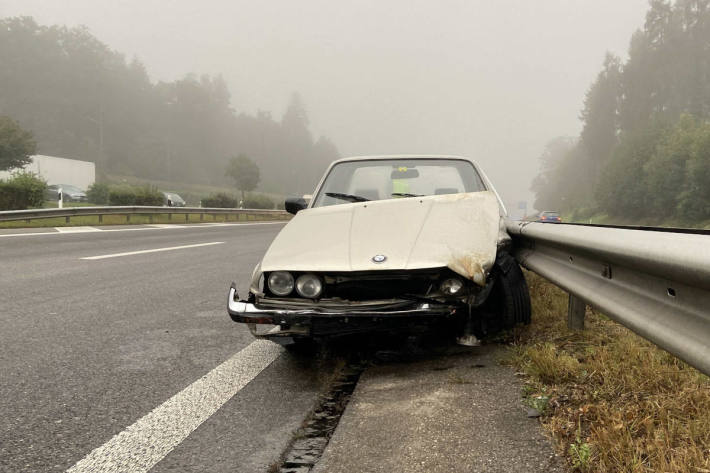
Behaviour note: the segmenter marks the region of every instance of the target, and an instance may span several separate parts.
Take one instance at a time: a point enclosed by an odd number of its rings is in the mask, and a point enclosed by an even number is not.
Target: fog
[[[579,114],[585,92],[598,73],[607,50],[625,58],[631,33],[643,25],[647,0],[521,0],[421,2],[412,0],[343,2],[312,0],[289,2],[113,0],[79,0],[60,2],[53,0],[1,0],[0,17],[30,15],[42,24],[86,25],[94,35],[114,49],[142,60],[153,80],[174,80],[191,72],[222,75],[229,86],[235,110],[252,113],[263,109],[281,116],[293,90],[303,97],[314,134],[330,137],[343,156],[388,153],[440,153],[472,156],[484,167],[509,207],[524,199],[531,203],[530,183],[538,169],[538,157],[551,137],[578,135],[580,128]]]

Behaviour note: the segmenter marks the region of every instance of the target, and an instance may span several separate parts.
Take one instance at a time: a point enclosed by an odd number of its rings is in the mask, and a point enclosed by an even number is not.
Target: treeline
[[[261,171],[261,190],[301,193],[311,191],[327,164],[339,156],[336,147],[325,137],[314,140],[310,132],[305,108],[297,94],[293,96],[286,112],[280,121],[265,111],[253,116],[236,112],[230,102],[230,93],[222,77],[189,75],[173,82],[151,82],[144,66],[136,59],[129,61],[94,37],[85,27],[43,26],[28,17],[0,19],[0,113],[18,120],[23,127],[33,132],[40,153],[96,162],[99,176],[107,174],[128,175],[171,181],[229,186],[233,182],[224,175],[229,157],[244,153],[257,163]]]
[[[636,32],[631,39],[628,61],[624,62],[608,53],[602,70],[587,92],[581,114],[583,128],[579,138],[557,138],[549,143],[541,158],[541,170],[531,186],[536,196],[535,208],[575,212],[579,215],[603,212],[615,217],[627,218],[676,219],[691,221],[710,219],[710,0],[651,0],[643,29]]]

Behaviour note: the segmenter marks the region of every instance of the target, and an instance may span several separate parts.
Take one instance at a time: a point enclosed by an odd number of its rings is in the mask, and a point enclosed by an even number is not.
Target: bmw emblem
[[[379,254],[372,257],[372,261],[375,263],[383,263],[387,258],[385,255]]]

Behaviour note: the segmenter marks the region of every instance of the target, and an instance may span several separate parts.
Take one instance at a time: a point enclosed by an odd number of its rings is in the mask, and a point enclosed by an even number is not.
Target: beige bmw
[[[233,283],[228,296],[228,312],[234,321],[248,324],[253,334],[260,338],[299,343],[315,339],[368,331],[404,331],[417,327],[448,327],[462,344],[474,345],[485,335],[530,321],[530,304],[527,286],[521,270],[509,253],[510,239],[504,228],[505,208],[489,180],[473,160],[458,156],[398,155],[345,158],[331,164],[308,203],[302,198],[286,199],[286,210],[294,215],[277,236],[254,271],[247,297],[241,300]]]

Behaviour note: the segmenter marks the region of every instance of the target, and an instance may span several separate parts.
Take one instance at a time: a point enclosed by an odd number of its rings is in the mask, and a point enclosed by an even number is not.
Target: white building
[[[95,164],[91,162],[77,160],[43,155],[33,155],[31,163],[23,167],[22,170],[34,173],[46,180],[49,185],[58,184],[65,184],[72,185],[85,191],[89,186],[95,182]],[[6,179],[20,169],[15,170],[0,172],[0,179]]]

